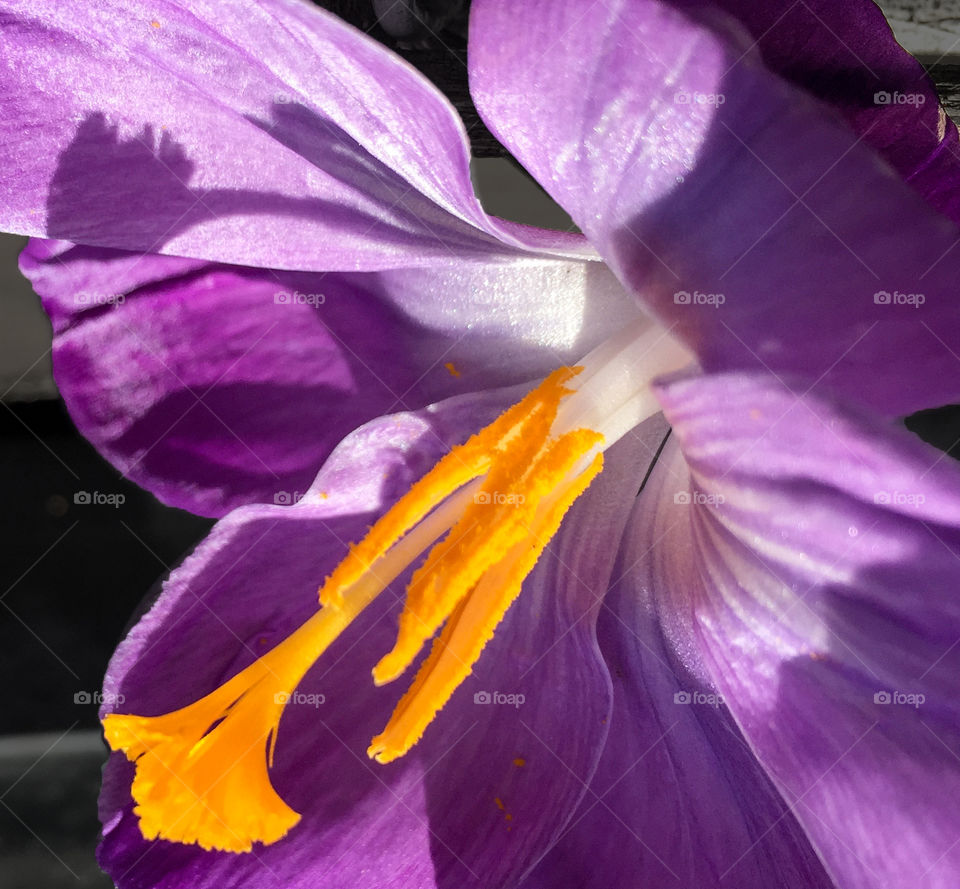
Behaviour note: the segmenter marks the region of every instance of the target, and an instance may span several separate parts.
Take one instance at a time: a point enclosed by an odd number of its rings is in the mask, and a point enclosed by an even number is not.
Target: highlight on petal
[[[674,6],[649,0],[532,2],[519,9],[495,0],[476,0],[471,11],[471,92],[487,124],[578,224],[618,276],[662,322],[671,323],[707,370],[771,370],[865,404],[889,417],[960,400],[955,354],[960,354],[960,324],[954,308],[960,261],[957,227],[933,210],[829,109],[766,69],[754,43],[732,19],[688,4]]]
[[[960,713],[956,691],[960,613],[956,592],[960,576],[960,471],[953,461],[894,425],[763,376],[731,374],[665,381],[657,391],[677,437],[649,494],[648,513],[661,542],[647,557],[665,634],[686,664],[721,693],[747,740],[839,885],[856,887],[903,886],[944,889],[955,882],[958,860],[955,802],[960,789]]]
[[[98,246],[271,268],[321,271],[455,265],[471,259],[507,259],[527,251],[593,255],[580,236],[502,223],[486,215],[475,198],[469,175],[469,144],[456,110],[430,82],[400,58],[332,14],[300,0],[265,0],[252,7],[239,1],[117,0],[67,7],[55,0],[7,4],[1,18],[0,45],[7,71],[3,87],[5,115],[0,127],[9,172],[0,188],[0,229]]]

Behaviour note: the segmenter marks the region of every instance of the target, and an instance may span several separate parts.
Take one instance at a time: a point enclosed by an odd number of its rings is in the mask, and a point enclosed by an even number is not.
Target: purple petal
[[[116,754],[108,767],[100,808],[105,832],[99,858],[122,889],[251,885],[380,887],[393,886],[514,885],[545,851],[579,802],[601,751],[609,708],[609,681],[595,645],[594,621],[637,487],[656,444],[645,433],[621,441],[601,476],[576,505],[474,670],[408,757],[386,767],[367,762],[364,752],[371,737],[384,726],[401,688],[374,689],[369,670],[393,642],[400,583],[378,600],[311,671],[298,690],[327,698],[321,708],[288,706],[279,731],[272,779],[281,794],[304,818],[280,843],[243,855],[204,852],[196,847],[142,840],[129,801],[130,765]],[[159,600],[118,649],[107,673],[105,693],[124,696],[124,710],[160,712],[198,697],[283,637],[316,609],[316,587],[370,522],[441,454],[505,405],[503,393],[448,402],[420,415],[398,415],[373,422],[354,433],[333,453],[307,497],[294,507],[248,506],[229,514],[168,581]],[[521,707],[475,703],[474,694],[481,690],[526,696]]]
[[[176,0],[63,4],[45,0],[3,11],[0,38],[6,69],[1,139],[6,151],[6,177],[0,187],[0,229],[94,245],[260,266],[324,271],[449,264],[473,257],[509,257],[524,248],[584,252],[583,238],[500,222],[487,217],[474,196],[469,175],[469,150],[464,128],[452,105],[411,66],[333,15],[301,1],[265,0],[252,7],[237,0],[185,4]]]
[[[585,889],[649,885],[693,889],[727,885],[745,889],[774,889],[796,887],[827,889],[833,885],[795,818],[753,754],[716,691],[685,671],[664,637],[651,591],[656,582],[647,550],[662,529],[644,527],[650,516],[641,502],[625,534],[625,541],[614,575],[618,582],[605,598],[598,620],[598,641],[613,682],[614,700],[607,743],[587,794],[562,837],[522,887],[531,889],[573,885]]]
[[[767,67],[837,108],[851,128],[888,161],[907,182],[941,212],[960,222],[960,173],[957,126],[940,108],[938,95],[922,65],[898,44],[881,10],[870,0],[806,0],[802,4],[785,1],[758,3],[747,0],[719,0],[716,4],[737,18],[756,40]]]
[[[173,257],[141,255],[34,240],[22,256],[21,266],[43,298],[55,328],[54,355],[57,382],[79,430],[126,475],[170,504],[216,517],[239,505],[305,492],[332,447],[362,422],[391,411],[418,408],[449,395],[539,378],[560,364],[575,361],[638,310],[602,264],[558,261],[444,269],[410,269],[371,274],[298,274],[216,265]]]
[[[414,327],[340,277],[266,272],[165,257],[138,257],[96,248],[70,247],[38,262],[39,253],[52,247],[34,242],[23,261],[55,323],[54,368],[58,386],[80,431],[127,476],[157,494],[164,502],[206,515],[222,515],[231,508],[251,501],[284,502],[307,490],[326,454],[344,435],[371,417],[387,411],[429,365],[430,349],[411,355],[403,348]],[[324,299],[323,303],[276,302],[277,293],[291,299],[295,293]]]
[[[954,887],[960,867],[960,825],[954,813],[960,788],[960,714],[956,693],[960,630],[960,471],[952,461],[903,430],[787,388],[768,377],[729,375],[664,383],[658,394],[680,443],[666,459],[644,500],[649,540],[657,536],[649,567],[665,632],[678,655],[722,692],[743,733],[841,887]]]
[[[522,10],[490,0],[480,0],[473,6],[471,79],[474,97],[488,124],[570,214],[627,285],[694,349],[706,369],[766,369],[793,375],[860,400],[891,416],[960,399],[955,355],[960,353],[960,326],[954,304],[960,268],[957,229],[929,207],[823,106],[768,72],[740,30],[713,15],[711,28],[661,3],[630,0],[595,8],[586,28],[587,3],[575,1],[525,3]]]

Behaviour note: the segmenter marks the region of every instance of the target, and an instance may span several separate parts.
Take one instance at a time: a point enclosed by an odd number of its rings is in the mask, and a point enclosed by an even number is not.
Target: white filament
[[[650,385],[655,378],[684,368],[694,361],[693,355],[664,329],[658,325],[651,327],[648,319],[628,325],[622,331],[597,347],[582,360],[583,371],[567,385],[576,390],[561,405],[552,430],[558,435],[579,428],[589,428],[603,435],[605,440],[599,449],[605,450],[646,419],[661,410]]]

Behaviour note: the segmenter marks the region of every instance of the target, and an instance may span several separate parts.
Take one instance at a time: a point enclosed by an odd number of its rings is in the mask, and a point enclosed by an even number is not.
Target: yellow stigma
[[[429,551],[410,581],[394,647],[372,669],[377,685],[394,680],[412,664],[426,641],[437,634],[431,650],[383,731],[372,741],[367,754],[385,763],[403,755],[420,739],[430,722],[467,676],[569,508],[602,469],[604,436],[587,428],[554,429],[560,401],[573,391],[566,385],[581,369],[562,368],[483,430],[445,456],[390,509],[348,553],[319,590],[321,609],[285,640],[205,697],[179,710],[158,716],[109,714],[103,721],[107,743],[137,764],[131,791],[143,835],[233,852],[248,851],[254,842],[269,844],[283,837],[301,818],[276,794],[269,777],[279,723],[286,701],[315,661],[373,599],[423,553]]]

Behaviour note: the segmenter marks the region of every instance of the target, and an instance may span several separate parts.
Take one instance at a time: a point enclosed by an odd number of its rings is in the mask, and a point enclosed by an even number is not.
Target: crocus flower
[[[104,722],[114,754],[105,772],[101,860],[120,886],[527,886],[950,887],[957,881],[960,738],[955,686],[960,651],[960,472],[895,422],[904,413],[958,399],[956,132],[872,5],[610,2],[477,0],[470,15],[472,95],[491,129],[578,223],[585,237],[531,230],[486,216],[470,190],[465,137],[450,105],[409,67],[332,17],[294,2],[32,3],[2,12],[7,170],[0,196],[2,226],[38,236],[22,260],[55,322],[57,378],[80,429],[117,465],[168,502],[222,518],[119,647],[106,676]],[[436,632],[437,641],[404,694],[394,682]]]

